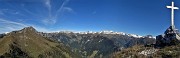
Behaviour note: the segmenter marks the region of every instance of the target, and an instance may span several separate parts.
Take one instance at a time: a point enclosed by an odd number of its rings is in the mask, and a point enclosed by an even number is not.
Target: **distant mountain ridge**
[[[94,32],[92,31],[80,32],[66,31],[61,31],[51,32],[47,32],[52,34],[53,32],[54,34],[61,33],[69,33],[82,34],[114,34],[125,35],[138,38],[145,38],[143,37],[156,38],[151,35],[141,36],[142,35],[131,34],[122,32],[118,32],[112,31],[108,30],[110,31],[104,31]],[[42,33],[47,33],[45,32],[39,32]]]
[[[5,34],[1,34],[0,37],[0,46],[2,45],[2,47],[0,47],[0,55],[2,57],[34,57],[32,58],[41,57],[47,57],[45,58],[51,57],[55,58],[57,57],[70,58],[68,57],[79,58],[98,58],[107,58],[111,57],[114,52],[119,51],[138,44],[144,45],[145,44],[151,44],[155,42],[155,40],[151,35],[143,36],[139,36],[138,38],[138,35],[122,33],[122,32],[105,31],[93,33],[93,32],[82,33],[68,32],[61,32],[45,33],[36,31],[33,27],[27,27],[21,30],[15,31],[13,31]],[[1,51],[2,48],[3,51]],[[10,52],[13,51],[15,51],[14,52]],[[5,49],[8,48],[10,49]]]
[[[106,58],[110,57],[113,52],[123,50],[121,49],[127,48],[133,46],[137,44],[143,44],[141,45],[147,44],[151,44],[155,42],[155,39],[150,35],[144,36],[140,36],[132,34],[128,34],[120,32],[107,31],[103,32],[104,31],[100,32],[73,32],[67,31],[69,32],[64,32],[60,31],[62,32],[47,33],[39,32],[39,34],[50,39],[52,39],[63,43],[67,46],[71,47],[72,51],[75,52],[79,53],[81,56],[85,57],[89,57],[94,53],[92,52],[96,52],[95,56],[93,57],[108,57]]]

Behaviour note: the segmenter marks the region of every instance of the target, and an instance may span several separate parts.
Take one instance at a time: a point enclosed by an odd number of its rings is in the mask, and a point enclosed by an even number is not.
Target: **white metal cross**
[[[174,10],[176,9],[180,9],[178,7],[174,7],[174,3],[173,1],[171,6],[167,6],[167,8],[171,8],[171,25],[173,29],[174,27]]]

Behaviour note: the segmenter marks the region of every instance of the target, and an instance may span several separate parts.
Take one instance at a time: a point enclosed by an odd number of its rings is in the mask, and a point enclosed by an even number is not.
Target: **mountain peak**
[[[36,29],[31,26],[27,27],[26,27],[23,29],[34,30]]]
[[[0,58],[6,58],[10,57],[11,58],[11,57],[18,58],[47,58],[45,57],[50,58],[46,56],[49,56],[55,58],[70,58],[75,57],[79,58],[81,57],[70,51],[69,47],[67,47],[62,44],[60,44],[52,40],[46,38],[36,33],[38,32],[34,29],[34,28],[30,26],[31,27],[26,27],[21,30],[17,31],[14,31],[8,34],[7,36],[0,38]]]
[[[30,27],[26,27],[21,30],[22,31],[32,31],[30,32],[34,31],[33,32],[37,30],[31,26]]]

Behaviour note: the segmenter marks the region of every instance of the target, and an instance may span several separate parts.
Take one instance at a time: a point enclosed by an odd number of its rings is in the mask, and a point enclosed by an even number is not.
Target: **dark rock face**
[[[0,34],[0,38],[2,38],[7,34]]]
[[[179,40],[180,39],[178,30],[174,28],[171,26],[163,33],[165,34],[156,36],[156,44],[158,47],[162,47],[167,46],[174,45],[178,44]]]

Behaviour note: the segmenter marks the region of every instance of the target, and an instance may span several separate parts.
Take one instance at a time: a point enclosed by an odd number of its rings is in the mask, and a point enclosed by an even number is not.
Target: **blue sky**
[[[166,8],[167,5],[171,5],[171,0],[0,0],[0,33],[9,32],[14,30],[18,30],[28,26],[32,26],[36,28],[39,31],[48,32],[64,30],[77,31],[92,31],[111,30],[121,32],[136,34],[141,35],[146,35],[150,34],[156,36],[154,35],[162,34],[170,25],[170,12],[171,10]],[[180,23],[179,25],[180,19],[180,10],[176,10],[175,13],[175,24],[177,29],[180,29]],[[175,2],[175,6],[180,7],[180,1],[176,0],[172,0]]]

